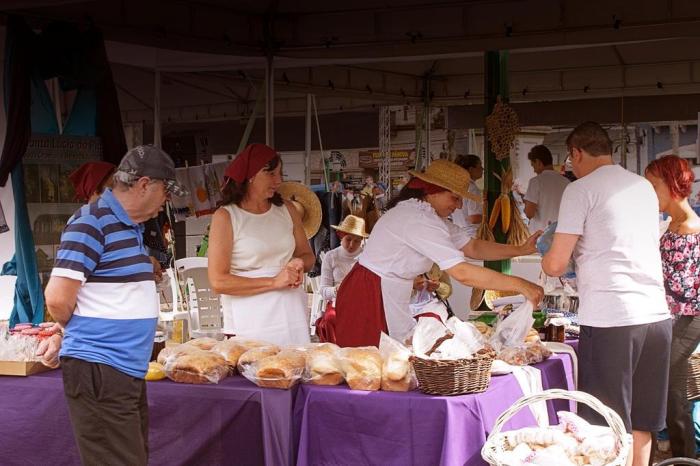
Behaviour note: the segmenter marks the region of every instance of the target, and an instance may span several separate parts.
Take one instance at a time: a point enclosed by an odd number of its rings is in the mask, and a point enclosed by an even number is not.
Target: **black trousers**
[[[146,465],[148,461],[148,410],[145,381],[125,374],[107,365],[64,356],[61,360],[65,395],[68,404],[71,422],[83,465],[137,466]]]
[[[667,408],[667,417],[666,421],[669,435],[672,453],[674,457],[685,457],[696,458],[695,430],[687,397],[687,381],[688,359],[700,342],[700,317],[688,316],[681,316],[675,319],[673,327],[669,377],[670,375]]]

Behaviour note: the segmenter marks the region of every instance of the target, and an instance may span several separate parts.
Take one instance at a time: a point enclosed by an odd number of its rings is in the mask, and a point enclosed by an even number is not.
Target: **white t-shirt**
[[[469,216],[474,215],[483,215],[483,202],[469,199],[464,199],[462,208],[455,211],[452,215],[453,221],[455,225],[465,228],[471,237],[476,237],[480,223],[471,223],[468,219]],[[482,197],[481,191],[473,180],[470,180],[468,187],[468,192],[474,194],[480,198]]]
[[[552,170],[545,170],[530,180],[527,191],[525,196],[525,200],[538,205],[535,215],[530,219],[529,226],[530,233],[534,233],[539,230],[543,230],[551,223],[557,220],[559,213],[560,204],[564,190],[570,182],[567,178]]]
[[[601,166],[590,174],[570,184],[566,189],[562,199],[556,232],[580,235],[574,253],[580,302],[578,313],[580,324],[597,327],[617,327],[658,322],[670,317],[664,290],[658,231],[658,200],[650,182],[618,165]]]

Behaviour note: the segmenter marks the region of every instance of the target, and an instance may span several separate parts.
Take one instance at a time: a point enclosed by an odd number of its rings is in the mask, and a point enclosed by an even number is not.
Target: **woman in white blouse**
[[[328,252],[323,259],[321,272],[320,287],[321,296],[328,302],[323,316],[317,320],[316,325],[317,334],[321,342],[330,342],[335,343],[335,310],[334,305],[338,288],[343,280],[357,262],[358,257],[361,252],[364,239],[369,236],[366,232],[364,219],[353,215],[347,215],[340,225],[330,226],[335,229],[341,242],[340,246]]]
[[[401,341],[409,335],[415,324],[409,307],[415,277],[428,272],[435,263],[452,278],[468,286],[501,291],[513,291],[521,294],[537,305],[544,295],[541,287],[522,278],[506,275],[468,263],[466,257],[481,260],[499,260],[534,253],[537,235],[533,235],[523,246],[504,245],[470,238],[464,229],[459,228],[447,219],[454,211],[462,206],[462,199],[476,197],[466,190],[470,180],[468,171],[447,160],[436,160],[423,172],[411,172],[412,178],[376,224],[357,264],[343,281],[336,297],[336,343],[342,346],[377,346],[382,331]]]

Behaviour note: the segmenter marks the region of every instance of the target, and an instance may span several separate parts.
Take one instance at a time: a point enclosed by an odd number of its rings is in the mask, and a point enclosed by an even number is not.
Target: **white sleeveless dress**
[[[306,320],[306,295],[300,287],[281,290],[271,291],[252,296],[243,297],[239,296],[221,295],[223,313],[224,333],[265,341],[279,345],[293,345],[309,343],[309,326]],[[292,259],[295,246],[295,240],[293,234],[293,222],[286,206],[273,206],[264,214],[256,214],[248,212],[235,205],[228,205],[223,208],[228,212],[231,219],[233,231],[233,245],[231,259],[230,274],[251,278],[276,276],[282,268]]]

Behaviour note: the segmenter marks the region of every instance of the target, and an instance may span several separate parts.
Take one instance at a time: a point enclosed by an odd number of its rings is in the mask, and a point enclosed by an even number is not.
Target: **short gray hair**
[[[132,187],[133,185],[140,177],[136,175],[133,175],[124,171],[117,170],[114,174],[113,177],[114,182],[124,187]]]

